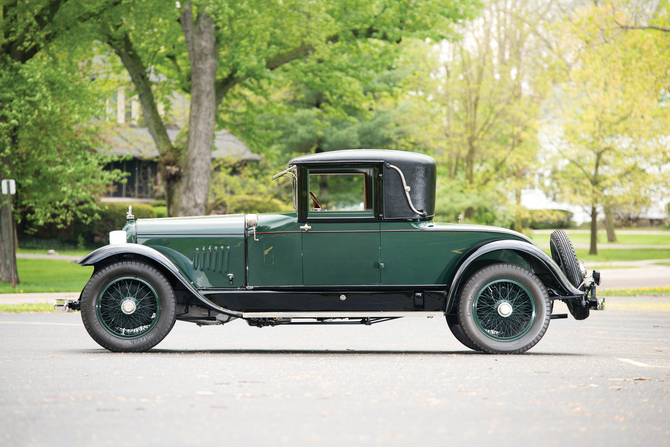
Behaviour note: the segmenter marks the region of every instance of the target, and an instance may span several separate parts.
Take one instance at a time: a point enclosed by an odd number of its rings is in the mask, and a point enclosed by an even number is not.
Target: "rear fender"
[[[547,289],[551,299],[569,299],[584,296],[584,292],[579,290],[571,284],[557,264],[543,251],[536,246],[526,242],[509,240],[502,240],[488,243],[476,249],[463,261],[452,280],[446,302],[445,313],[450,313],[460,290],[470,277],[479,269],[496,262],[505,262],[519,265],[529,270],[541,280]]]
[[[111,262],[118,258],[122,257],[126,258],[130,257],[137,260],[147,260],[160,265],[166,273],[172,276],[172,278],[181,283],[192,296],[201,302],[204,307],[233,317],[242,317],[241,313],[225,309],[213,303],[203,296],[190,282],[176,266],[173,262],[160,252],[150,247],[139,244],[119,244],[117,245],[109,245],[96,250],[87,255],[78,261],[78,264],[85,266],[95,266],[96,270],[100,266]]]

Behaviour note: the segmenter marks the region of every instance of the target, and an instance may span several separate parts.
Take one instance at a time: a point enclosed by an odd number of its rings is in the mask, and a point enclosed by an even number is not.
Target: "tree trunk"
[[[597,212],[596,205],[592,205],[591,210],[591,227],[590,246],[589,255],[598,255],[597,248]]]
[[[459,158],[456,156],[454,156],[453,162],[451,166],[450,175],[450,179],[455,179],[458,171]]]
[[[169,138],[156,104],[151,87],[151,82],[147,74],[147,70],[140,57],[135,50],[128,34],[124,32],[121,36],[115,35],[107,35],[107,43],[121,59],[129,74],[138,93],[143,114],[143,119],[159,152],[161,173],[164,183],[168,216],[176,216],[178,211],[178,204],[180,197],[181,184],[180,180],[182,171],[180,167],[182,162],[183,152],[182,148],[174,147]]]
[[[2,199],[0,205],[0,282],[12,283],[12,271],[14,272],[15,282],[19,284],[18,272],[17,269],[15,251],[15,244],[12,243],[13,236],[15,233],[14,228],[10,227],[9,222],[10,215],[7,203],[7,195],[0,195]],[[1,165],[8,167],[10,177],[5,177],[0,170],[0,180],[6,178],[10,178],[13,171],[13,163],[10,155],[0,158]],[[15,140],[13,137],[11,140]]]
[[[515,210],[515,217],[514,230],[518,232],[522,232],[523,228],[523,222],[521,212],[521,188],[517,187],[515,190],[515,199],[516,203]]]
[[[469,185],[473,185],[474,181],[474,173],[475,155],[476,151],[473,141],[472,143],[472,136],[470,139],[468,152],[467,155],[467,180]]]
[[[216,108],[216,75],[219,59],[219,50],[216,38],[214,20],[206,13],[198,13],[194,22],[190,3],[186,1],[180,22],[184,33],[191,65],[191,101],[187,153],[182,167],[181,188],[181,195],[178,206],[178,215],[205,215],[210,182],[212,150],[214,135]]]
[[[617,239],[614,228],[614,224],[611,207],[605,207],[604,212],[605,210],[605,223],[607,235],[607,239],[609,243],[614,243],[618,242]]]

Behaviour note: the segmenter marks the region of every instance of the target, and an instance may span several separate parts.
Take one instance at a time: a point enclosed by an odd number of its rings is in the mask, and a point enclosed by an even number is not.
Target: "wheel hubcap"
[[[486,336],[494,340],[507,342],[519,339],[529,331],[535,322],[536,314],[535,300],[530,292],[524,285],[517,281],[509,279],[503,279],[490,282],[480,289],[473,303],[473,316],[477,327]]]
[[[122,312],[127,315],[131,315],[132,314],[136,311],[137,307],[136,303],[135,303],[134,299],[129,297],[130,298],[128,298],[122,302],[121,307]]]
[[[102,289],[96,303],[96,314],[101,325],[109,334],[122,339],[134,339],[144,336],[156,326],[161,314],[161,305],[159,297],[154,288],[146,281],[138,277],[119,277],[108,282]]]
[[[511,305],[507,302],[503,302],[498,305],[498,309],[497,309],[500,316],[505,317],[509,317],[512,313],[513,310]]]

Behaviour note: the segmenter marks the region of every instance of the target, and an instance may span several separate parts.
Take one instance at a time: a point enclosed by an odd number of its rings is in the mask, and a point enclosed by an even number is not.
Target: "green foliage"
[[[61,237],[59,238],[45,238],[43,239],[35,237],[20,237],[19,242],[20,252],[38,252],[44,254],[49,250],[53,249],[60,253],[64,251],[70,251],[77,250],[77,244],[73,241],[68,241]],[[41,236],[41,233],[36,234]]]
[[[287,211],[292,211],[291,206],[274,198],[269,198],[265,196],[249,195],[227,195],[218,197],[216,201],[211,203],[213,209],[222,214],[251,213],[265,213]]]
[[[100,209],[97,213],[101,219],[95,221],[90,225],[82,229],[82,233],[88,241],[105,244],[109,243],[109,232],[115,230],[121,230],[126,223],[126,216],[128,211],[128,207],[132,205],[132,212],[136,219],[151,218],[156,218],[156,212],[152,206],[144,203],[135,203],[130,202],[126,203],[108,203],[100,204]]]
[[[366,147],[385,147],[389,145],[365,140],[370,130],[375,130],[380,126],[354,127],[371,118],[377,79],[385,72],[395,70],[394,61],[400,50],[397,41],[416,38],[437,40],[454,37],[453,23],[474,15],[480,5],[469,0],[450,3],[433,0],[426,2],[408,4],[394,1],[363,2],[347,1],[319,1],[306,4],[300,0],[271,4],[263,2],[252,22],[247,22],[244,33],[234,30],[248,19],[249,6],[237,5],[227,8],[226,13],[237,19],[221,25],[222,48],[228,48],[222,61],[224,74],[230,72],[246,79],[225,96],[217,122],[237,135],[244,135],[246,143],[265,151],[263,147],[275,149],[275,143],[291,152],[310,152],[325,144],[320,150]],[[418,12],[430,9],[430,14],[422,17]],[[278,130],[284,139],[274,142]],[[277,33],[255,32],[272,28]],[[281,60],[291,61],[272,68]]]
[[[537,229],[565,229],[571,227],[572,212],[565,210],[543,209],[541,210],[528,210],[529,219],[524,220],[523,226],[526,228]]]
[[[439,161],[438,173],[449,198],[438,195],[438,215],[453,222],[461,212],[470,221],[509,226],[513,219],[519,224],[524,212],[520,204],[520,193],[537,167],[537,157],[540,147],[537,135],[542,115],[541,108],[551,86],[547,72],[549,54],[542,50],[542,37],[550,8],[533,2],[492,0],[487,2],[480,17],[463,25],[463,40],[438,44],[419,42],[408,43],[403,54],[397,60],[396,65],[410,73],[401,83],[402,90],[397,97],[396,122],[400,128],[398,147],[409,150],[428,152]],[[508,204],[514,196],[517,206]]]
[[[510,227],[514,219],[509,205],[504,193],[493,188],[488,188],[478,191],[464,188],[465,183],[461,179],[451,180],[442,176],[438,181],[435,216],[435,222],[457,222],[459,215],[463,215],[462,223],[472,223],[486,225],[493,225],[505,227]]]
[[[46,56],[34,58],[24,64],[17,64],[7,60],[0,60],[0,157],[11,162],[0,165],[1,177],[11,177],[17,179],[17,222],[24,218],[37,227],[50,222],[62,227],[77,218],[87,221],[97,208],[95,201],[114,177],[118,179],[118,172],[103,171],[102,166],[112,158],[99,151],[103,144],[98,135],[100,128],[92,119],[100,112],[96,88],[84,74],[72,71],[72,67]]]
[[[207,209],[210,213],[222,214],[243,213],[257,213],[287,211],[292,210],[291,184],[282,178],[273,182],[270,180],[272,175],[283,170],[283,165],[274,166],[263,160],[259,163],[236,167],[231,160],[217,160],[215,164],[212,180],[210,184],[210,191]]]
[[[627,219],[640,213],[649,203],[649,199],[670,184],[666,170],[658,169],[670,160],[665,134],[670,117],[667,105],[667,81],[670,71],[667,54],[667,34],[656,32],[622,32],[617,24],[636,23],[638,18],[628,2],[614,0],[598,4],[585,4],[560,24],[554,50],[560,58],[563,76],[554,98],[553,119],[549,130],[553,170],[551,192],[554,198],[591,209],[592,219],[597,219],[597,209],[602,206]],[[667,12],[665,6],[658,9],[659,14]],[[597,247],[593,244],[590,251],[597,253]]]
[[[168,217],[167,214],[167,207],[165,206],[155,206],[154,208],[156,215],[157,218],[161,218]]]

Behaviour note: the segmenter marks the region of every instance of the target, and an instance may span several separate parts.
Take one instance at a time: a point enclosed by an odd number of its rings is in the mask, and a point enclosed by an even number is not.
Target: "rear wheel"
[[[518,266],[510,264],[495,264],[480,270],[469,279],[461,293],[459,307],[459,320],[464,335],[472,344],[486,352],[511,354],[525,352],[539,342],[547,330],[550,319],[551,305],[545,288],[541,281],[530,272]]]
[[[450,330],[456,339],[462,344],[468,348],[477,351],[483,351],[469,340],[463,331],[463,330],[458,319],[458,314],[451,314],[446,316],[446,320]]]
[[[162,273],[146,263],[129,261],[112,264],[95,273],[84,288],[81,298],[81,309],[82,319],[87,330],[93,339],[103,347],[112,351],[125,352],[146,351],[162,341],[172,328],[176,319],[176,301],[173,289]]]

